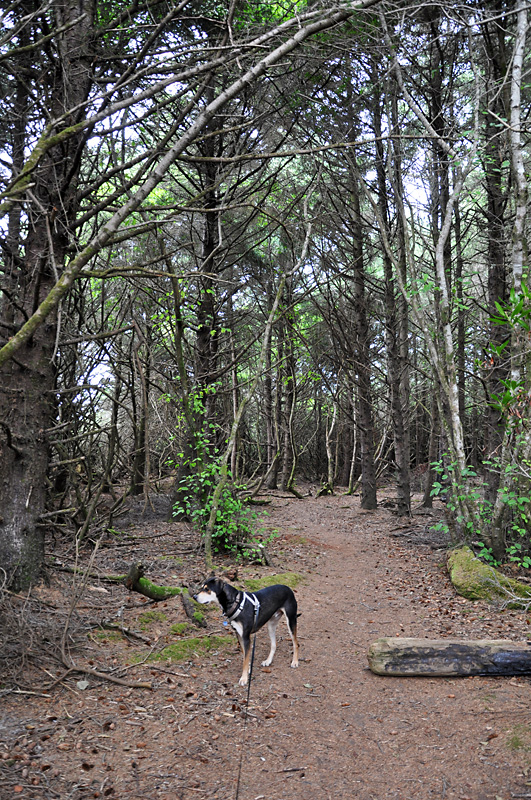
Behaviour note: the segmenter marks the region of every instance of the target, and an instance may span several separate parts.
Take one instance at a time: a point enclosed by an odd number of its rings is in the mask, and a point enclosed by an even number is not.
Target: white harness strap
[[[254,607],[254,622],[256,622],[258,615],[260,606],[260,602],[256,597],[245,592],[243,592],[243,596],[241,601],[238,607],[234,613],[228,617],[230,622],[234,621],[241,613],[247,600],[251,602]]]

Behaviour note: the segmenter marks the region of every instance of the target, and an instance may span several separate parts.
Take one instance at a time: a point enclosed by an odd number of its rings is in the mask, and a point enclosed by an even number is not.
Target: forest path
[[[251,729],[246,741],[241,796],[247,800],[263,796],[266,800],[351,797],[367,800],[426,798],[456,798],[476,800],[530,796],[524,765],[515,765],[514,732],[529,723],[528,680],[474,678],[456,679],[381,678],[367,670],[367,646],[379,636],[507,636],[507,630],[492,633],[496,615],[488,609],[456,598],[443,568],[444,552],[432,550],[429,544],[410,546],[399,544],[402,525],[384,509],[362,513],[356,499],[343,496],[305,500],[307,512],[291,501],[277,506],[271,517],[276,526],[314,544],[319,560],[297,593],[300,608],[301,664],[299,671],[286,671],[286,655],[280,647],[271,677],[258,672],[252,686],[251,702],[264,703],[268,695],[277,692],[276,708],[283,707],[272,724],[279,738],[269,735],[264,749],[263,729]],[[524,627],[516,614],[503,622]],[[422,527],[431,521],[421,517]]]
[[[194,650],[182,661],[152,661],[147,658],[191,634],[178,632],[186,620],[179,598],[154,605],[118,586],[90,582],[75,615],[79,622],[74,659],[98,669],[118,670],[127,679],[153,681],[153,691],[121,687],[77,674],[65,677],[50,693],[38,689],[47,674],[65,674],[45,660],[48,644],[29,687],[38,694],[6,695],[0,704],[0,797],[33,800],[109,798],[143,800],[334,800],[341,797],[359,800],[503,800],[531,797],[531,714],[529,704],[530,678],[405,679],[374,676],[367,668],[367,648],[379,636],[498,638],[526,639],[529,616],[517,611],[496,612],[485,604],[469,602],[455,595],[444,566],[445,553],[429,526],[435,519],[418,507],[411,520],[399,521],[390,511],[382,491],[377,511],[362,512],[357,498],[344,496],[292,498],[273,493],[265,526],[280,533],[271,546],[274,566],[240,568],[241,578],[290,571],[305,577],[298,586],[300,667],[290,670],[291,644],[284,622],[279,627],[279,646],[271,668],[260,667],[269,650],[266,630],[258,633],[248,718],[245,714],[246,689],[237,685],[242,663],[235,637],[206,653]],[[133,516],[124,539],[110,540],[98,553],[92,569],[100,573],[122,571],[125,559],[143,560],[153,581],[165,583],[198,579],[201,567],[196,552],[189,552],[175,524],[164,523],[160,514]],[[54,572],[51,587],[40,590],[46,606],[65,613],[72,578]],[[144,631],[148,644],[97,629],[99,619],[118,618],[131,630]],[[218,610],[210,606],[204,642],[228,631]],[[241,764],[238,798],[236,784]]]

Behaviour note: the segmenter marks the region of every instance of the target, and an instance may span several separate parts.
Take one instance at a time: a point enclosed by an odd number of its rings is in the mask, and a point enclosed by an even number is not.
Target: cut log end
[[[464,640],[454,639],[436,640],[388,637],[379,639],[369,646],[368,657],[369,667],[374,674],[400,677],[417,676],[447,677],[477,675],[514,675],[531,674],[531,648],[528,644],[509,640]]]

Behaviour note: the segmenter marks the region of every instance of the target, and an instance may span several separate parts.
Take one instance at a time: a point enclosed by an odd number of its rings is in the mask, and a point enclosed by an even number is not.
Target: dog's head
[[[219,603],[218,597],[223,588],[223,581],[214,577],[207,580],[202,584],[200,589],[197,593],[193,595],[194,600],[199,603],[204,604],[215,602]]]

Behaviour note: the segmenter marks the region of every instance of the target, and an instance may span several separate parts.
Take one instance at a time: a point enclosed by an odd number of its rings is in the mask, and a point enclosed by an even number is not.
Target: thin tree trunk
[[[408,407],[403,405],[403,381],[402,374],[404,367],[401,330],[399,323],[399,315],[397,307],[401,294],[395,291],[396,284],[392,262],[385,250],[383,255],[385,284],[386,340],[387,358],[391,404],[391,415],[393,427],[395,460],[397,468],[397,516],[404,516],[410,514],[410,498],[411,494],[410,475],[409,431],[407,421]],[[376,149],[377,153],[376,166],[378,181],[378,194],[381,219],[386,227],[386,236],[391,240],[385,158],[382,135],[380,96],[376,93],[373,102],[373,119],[376,136]],[[375,86],[378,85],[375,73]]]
[[[351,228],[353,253],[352,268],[354,298],[353,309],[355,336],[356,365],[358,380],[358,427],[361,457],[361,507],[365,509],[375,509],[377,505],[374,432],[372,402],[369,331],[364,268],[363,239],[358,179],[354,169],[351,175]]]
[[[296,466],[296,456],[293,431],[293,421],[296,405],[297,381],[294,350],[293,334],[291,329],[292,321],[292,312],[288,311],[285,316],[284,339],[284,397],[283,431],[284,435],[282,472],[281,477],[281,486],[283,490],[291,490],[294,480],[294,474]],[[293,296],[291,279],[287,279],[286,284],[286,293],[285,300],[286,308],[290,308]]]
[[[353,494],[356,483],[356,467],[357,461],[358,439],[357,435],[358,427],[356,415],[357,411],[356,387],[353,381],[350,393],[350,404],[353,423],[352,427],[353,433],[351,447],[351,453],[348,486],[348,494]]]
[[[485,69],[486,73],[485,148],[485,164],[486,218],[488,257],[488,298],[489,320],[486,338],[490,346],[485,359],[485,378],[488,398],[499,396],[504,392],[503,383],[508,378],[508,365],[505,353],[498,352],[498,348],[510,340],[510,333],[507,327],[493,321],[497,313],[496,302],[505,305],[508,299],[506,263],[506,223],[505,216],[508,198],[504,185],[503,150],[507,137],[506,131],[500,130],[499,119],[509,115],[508,76],[507,58],[504,27],[501,20],[495,19],[482,25],[482,34],[487,61]],[[491,461],[500,456],[504,430],[504,421],[499,409],[493,403],[487,402],[484,413],[485,461]],[[497,468],[486,470],[486,501],[494,504],[500,482],[500,474]]]
[[[432,465],[439,460],[439,455],[440,421],[439,419],[438,405],[435,393],[432,393],[432,399],[430,419],[431,420],[428,453],[428,466],[425,475],[424,491],[422,504],[424,507],[431,508],[433,504],[432,497],[432,490],[437,474]]]
[[[278,479],[280,447],[279,433],[282,401],[280,371],[281,354],[276,371],[276,390],[274,394],[272,372],[273,368],[272,361],[272,335],[268,340],[265,355],[265,372],[264,381],[265,403],[267,462],[265,486],[269,489],[277,489]],[[270,313],[274,303],[273,286],[272,278],[267,278],[267,286],[268,313]],[[278,324],[279,332],[279,348],[283,347],[282,327],[285,321],[281,320]]]
[[[522,75],[528,26],[528,12],[525,0],[516,0],[517,23],[511,75],[511,103],[510,126],[511,162],[514,185],[514,217],[511,254],[512,286],[516,297],[524,301],[524,315],[530,311],[529,293],[522,295],[522,285],[526,247],[525,230],[528,196],[528,186],[525,168],[521,107]],[[531,438],[526,431],[521,437],[514,435],[518,432],[518,419],[507,424],[502,452],[500,470],[503,480],[496,499],[486,542],[492,549],[494,556],[499,559],[504,555],[506,531],[505,519],[508,510],[504,488],[514,490],[514,486],[511,465],[528,462],[531,456]],[[528,398],[531,390],[531,357],[528,326],[525,318],[514,322],[511,334],[511,379],[514,385],[520,387],[521,397]]]
[[[326,428],[326,441],[327,463],[328,468],[327,471],[327,487],[332,493],[334,488],[335,462],[332,446],[332,439],[336,425],[338,405],[334,400],[333,407],[333,413],[331,425],[329,426],[327,421]]]

